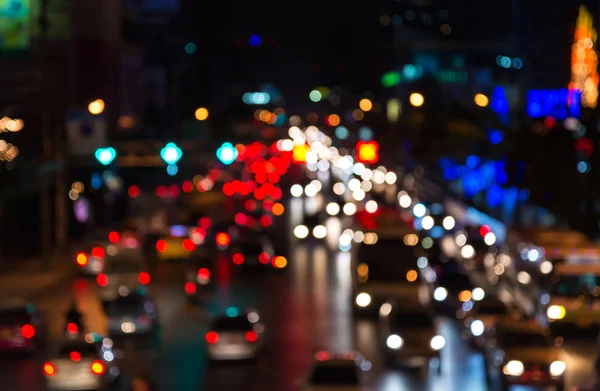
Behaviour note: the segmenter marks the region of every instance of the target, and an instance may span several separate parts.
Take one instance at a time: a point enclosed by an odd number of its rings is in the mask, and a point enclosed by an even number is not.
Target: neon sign
[[[570,116],[579,118],[580,114],[581,92],[577,90],[569,90],[565,88],[554,90],[532,90],[527,93],[527,112],[530,117],[536,118],[549,116],[558,119],[563,120]]]

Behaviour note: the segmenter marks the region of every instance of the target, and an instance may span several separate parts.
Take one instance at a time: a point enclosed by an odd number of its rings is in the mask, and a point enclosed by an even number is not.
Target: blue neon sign
[[[581,92],[577,90],[569,90],[565,88],[556,90],[532,90],[527,93],[527,113],[530,117],[535,118],[550,116],[560,120],[563,120],[569,116],[578,118],[580,115],[580,110]]]

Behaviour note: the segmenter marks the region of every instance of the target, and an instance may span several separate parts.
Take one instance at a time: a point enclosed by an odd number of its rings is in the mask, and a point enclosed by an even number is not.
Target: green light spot
[[[398,85],[401,81],[401,77],[400,73],[396,71],[392,71],[384,74],[381,79],[381,84],[385,87],[387,88],[392,87]]]
[[[322,95],[320,91],[316,90],[312,90],[309,95],[310,100],[314,102],[318,102],[322,99]]]

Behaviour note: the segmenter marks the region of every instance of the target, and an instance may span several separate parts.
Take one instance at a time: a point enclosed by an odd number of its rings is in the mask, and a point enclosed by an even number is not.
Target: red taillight
[[[183,248],[187,251],[193,251],[195,248],[195,243],[190,239],[185,239],[183,242]]]
[[[99,286],[106,286],[108,282],[108,277],[104,274],[99,274],[97,277],[97,282]]]
[[[207,343],[212,344],[214,344],[218,342],[219,338],[217,333],[212,331],[207,333],[205,338],[206,338]]]
[[[212,222],[210,218],[208,217],[201,217],[198,222],[198,225],[202,228],[206,230],[210,228],[212,224]]]
[[[141,272],[139,275],[138,279],[139,281],[142,285],[146,285],[150,283],[150,277],[149,273],[145,272]]]
[[[96,360],[92,362],[91,367],[91,371],[95,374],[100,375],[104,373],[105,371],[105,366],[103,362],[99,360]]]
[[[75,362],[79,362],[81,359],[81,354],[78,352],[74,351],[69,354],[70,359]]]
[[[184,289],[187,294],[191,295],[195,293],[196,293],[197,287],[196,289],[196,284],[193,282],[188,282],[184,285]]]
[[[271,258],[269,254],[265,252],[264,252],[260,254],[258,258],[260,263],[264,264],[268,264],[269,263]]]
[[[100,247],[96,247],[92,249],[91,253],[93,257],[98,258],[104,258],[105,256],[105,252],[103,248]]]
[[[76,261],[78,265],[83,266],[85,266],[88,262],[88,257],[86,253],[78,253],[76,257]]]
[[[210,278],[210,270],[209,270],[206,268],[200,268],[197,274],[199,279],[204,280],[206,280]]]
[[[46,376],[53,376],[56,374],[56,370],[55,366],[51,363],[50,362],[46,362],[43,366],[43,371]]]
[[[244,262],[244,258],[243,254],[239,253],[235,253],[232,258],[234,264],[239,265],[243,264]]]
[[[74,323],[68,323],[67,326],[67,330],[68,332],[73,334],[78,332],[78,326]]]
[[[258,335],[256,332],[252,331],[248,331],[247,333],[246,331],[245,337],[246,341],[252,343],[257,341],[258,339]]]
[[[21,335],[26,338],[29,339],[33,338],[35,335],[35,330],[33,326],[28,324],[27,324],[21,327]]]
[[[113,231],[109,233],[108,238],[111,243],[115,244],[119,242],[120,240],[120,234],[117,232]]]
[[[156,250],[159,252],[164,252],[166,251],[168,246],[166,241],[164,240],[158,240],[156,244]]]

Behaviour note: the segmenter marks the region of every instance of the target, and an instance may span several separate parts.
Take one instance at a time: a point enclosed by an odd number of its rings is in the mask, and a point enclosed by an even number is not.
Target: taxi
[[[202,229],[180,225],[175,225],[170,228],[168,233],[162,235],[156,242],[157,257],[159,261],[173,261],[188,260],[193,257],[196,247],[202,243],[206,235],[206,231]]]
[[[486,341],[484,351],[484,361],[487,367],[486,376],[499,375],[503,391],[507,390],[513,385],[523,385],[537,387],[546,387],[553,386],[559,391],[564,390],[564,380],[567,367],[564,353],[560,347],[563,341],[560,337],[553,339],[548,328],[542,327],[533,322],[523,321],[504,321],[497,324],[486,333]]]

